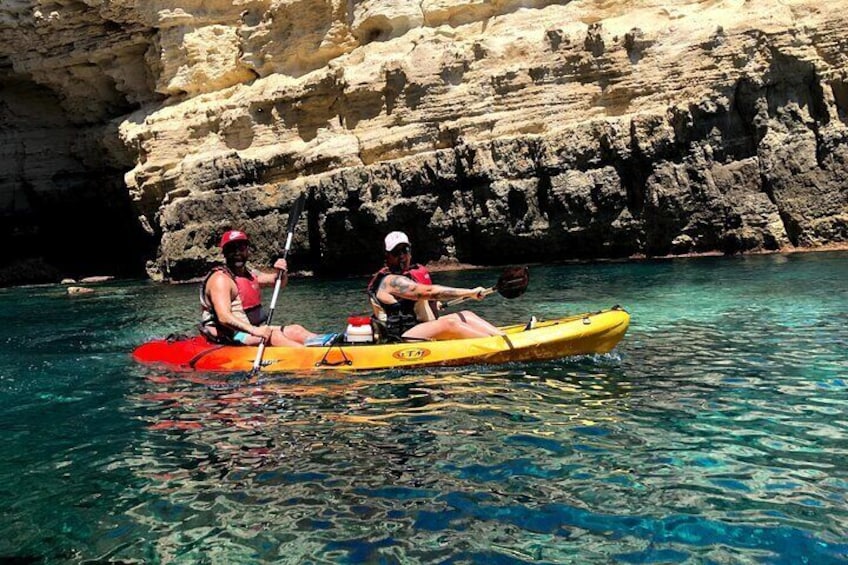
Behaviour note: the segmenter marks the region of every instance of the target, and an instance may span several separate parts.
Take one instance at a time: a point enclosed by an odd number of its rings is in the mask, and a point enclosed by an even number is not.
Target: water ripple
[[[614,354],[531,364],[355,374],[263,375],[257,382],[135,366],[126,353],[135,342],[169,333],[194,314],[195,287],[170,289],[140,284],[76,302],[51,289],[39,295],[5,290],[0,316],[0,386],[6,401],[0,420],[6,434],[2,449],[0,556],[57,562],[244,563],[841,563],[848,562],[848,417],[845,345],[848,339],[843,258],[762,258],[537,268],[533,274],[535,298],[484,301],[487,316],[545,315],[594,306],[599,287],[632,307],[633,326]],[[328,313],[362,294],[352,281],[295,285],[286,314],[315,327],[331,322]],[[39,316],[26,331],[8,329],[38,311],[56,311],[49,324]],[[447,283],[473,283],[473,272],[445,275]],[[810,261],[816,268],[803,277],[791,267]]]

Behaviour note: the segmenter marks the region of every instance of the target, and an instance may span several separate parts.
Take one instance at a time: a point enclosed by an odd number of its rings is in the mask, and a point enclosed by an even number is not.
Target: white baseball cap
[[[393,231],[385,237],[385,251],[391,251],[400,244],[404,244],[411,245],[409,240],[406,234],[400,231]]]

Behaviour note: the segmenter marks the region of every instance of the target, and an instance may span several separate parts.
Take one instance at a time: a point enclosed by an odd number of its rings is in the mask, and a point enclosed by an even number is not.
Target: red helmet
[[[249,238],[245,232],[237,230],[231,230],[224,233],[221,239],[220,243],[220,247],[223,248],[228,244],[239,241],[244,241],[249,242]]]

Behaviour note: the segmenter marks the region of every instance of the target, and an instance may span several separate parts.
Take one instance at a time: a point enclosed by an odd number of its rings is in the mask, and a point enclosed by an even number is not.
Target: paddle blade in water
[[[512,299],[522,295],[525,291],[529,283],[529,268],[526,266],[511,267],[504,270],[497,283],[495,288],[502,296],[508,299]]]

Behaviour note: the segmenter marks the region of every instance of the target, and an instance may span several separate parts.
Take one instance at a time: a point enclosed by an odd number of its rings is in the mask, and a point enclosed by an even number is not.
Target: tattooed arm
[[[421,284],[409,278],[399,275],[387,275],[381,282],[378,292],[378,298],[383,301],[388,302],[389,295],[395,299],[403,298],[410,300],[446,300],[466,297],[480,299],[484,297],[484,287],[479,287],[472,289],[451,287],[439,285],[429,285]]]

